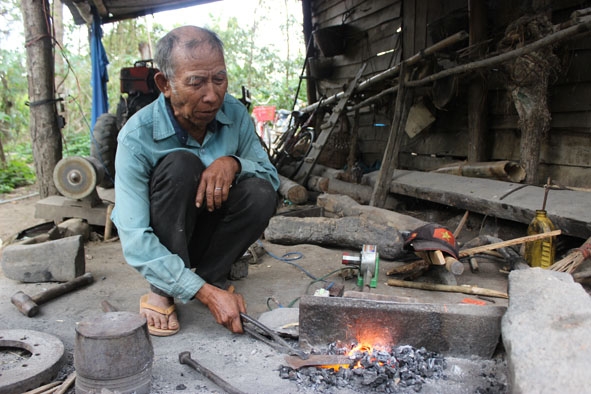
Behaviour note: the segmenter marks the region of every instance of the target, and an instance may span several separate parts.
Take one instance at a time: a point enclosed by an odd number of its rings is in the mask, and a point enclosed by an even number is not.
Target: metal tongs
[[[308,359],[309,355],[303,351],[293,347],[286,341],[271,329],[267,327],[255,319],[243,313],[240,313],[244,331],[246,332],[255,338],[263,342],[281,352],[298,357],[304,360]],[[261,334],[258,330],[262,331],[265,335]],[[271,337],[270,340],[267,336]]]

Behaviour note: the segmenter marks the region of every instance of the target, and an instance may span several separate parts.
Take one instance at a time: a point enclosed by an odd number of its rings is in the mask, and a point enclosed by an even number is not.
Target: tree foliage
[[[279,108],[291,109],[303,62],[305,49],[301,32],[301,22],[287,12],[288,3],[299,3],[298,0],[285,0],[281,2],[269,0],[260,0],[252,22],[240,22],[235,18],[223,20],[210,14],[210,22],[205,26],[218,33],[224,42],[229,78],[229,92],[237,97],[241,96],[241,87],[245,86],[251,93],[253,105],[273,105]],[[13,159],[32,163],[30,148],[28,93],[24,39],[22,32],[22,24],[18,0],[5,0],[0,6],[0,61],[3,66],[0,73],[0,160],[4,150],[8,162]],[[65,127],[61,130],[63,141],[64,157],[73,155],[88,156],[90,144],[90,116],[92,103],[90,54],[87,25],[77,26],[70,20],[64,23],[64,43],[55,45],[55,56],[63,58],[65,66],[56,70],[56,76],[63,101],[58,104],[58,112],[65,118]],[[154,47],[156,41],[166,33],[167,29],[157,23],[150,24],[147,17],[104,25],[103,43],[109,59],[108,71],[110,80],[107,84],[110,112],[114,112],[120,96],[119,73],[121,68],[133,66],[134,62],[142,60],[138,48],[141,42]],[[281,18],[282,23],[278,31],[269,33],[267,27],[272,18]],[[269,44],[269,34],[281,37],[280,44]]]

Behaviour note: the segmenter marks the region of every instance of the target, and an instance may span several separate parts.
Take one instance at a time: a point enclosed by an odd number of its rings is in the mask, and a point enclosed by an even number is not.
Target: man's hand
[[[227,200],[230,188],[235,176],[240,170],[239,162],[234,158],[229,156],[225,156],[217,159],[203,171],[197,191],[195,203],[198,208],[205,202],[207,209],[211,212],[217,209],[221,208],[223,202]]]
[[[241,320],[240,313],[246,313],[246,307],[242,295],[226,291],[209,284],[205,284],[197,293],[195,297],[209,308],[217,323],[223,325],[229,330],[235,333],[243,333],[243,329]]]

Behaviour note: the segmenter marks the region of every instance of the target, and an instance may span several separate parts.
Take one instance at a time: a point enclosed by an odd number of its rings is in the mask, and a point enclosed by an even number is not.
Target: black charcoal
[[[298,384],[307,387],[312,387],[317,390],[324,390],[331,387],[348,388],[365,392],[378,392],[393,393],[413,391],[420,392],[424,383],[428,380],[445,379],[445,373],[446,363],[444,357],[434,352],[430,352],[423,348],[417,349],[409,345],[400,346],[388,351],[382,349],[378,350],[364,349],[351,351],[356,348],[356,344],[344,345],[340,343],[333,343],[328,346],[327,354],[334,355],[348,355],[351,359],[351,368],[341,368],[337,370],[331,368],[311,367],[300,368],[299,373],[288,367],[280,367],[280,378],[296,380]]]

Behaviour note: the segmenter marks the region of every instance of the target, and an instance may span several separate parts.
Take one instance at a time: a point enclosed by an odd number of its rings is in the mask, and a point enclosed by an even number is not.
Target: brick
[[[465,357],[474,356],[491,358],[500,340],[501,318],[506,309],[502,306],[483,306],[464,304],[435,304],[379,301],[368,299],[303,296],[300,301],[300,346],[320,349],[335,341],[366,343],[374,345],[410,345],[416,347],[424,347],[428,350],[435,351],[447,356]]]
[[[77,235],[41,243],[28,245],[9,245],[3,249],[0,264],[5,276],[11,279],[23,282],[67,282],[85,273],[85,263],[84,246],[82,236]]]

